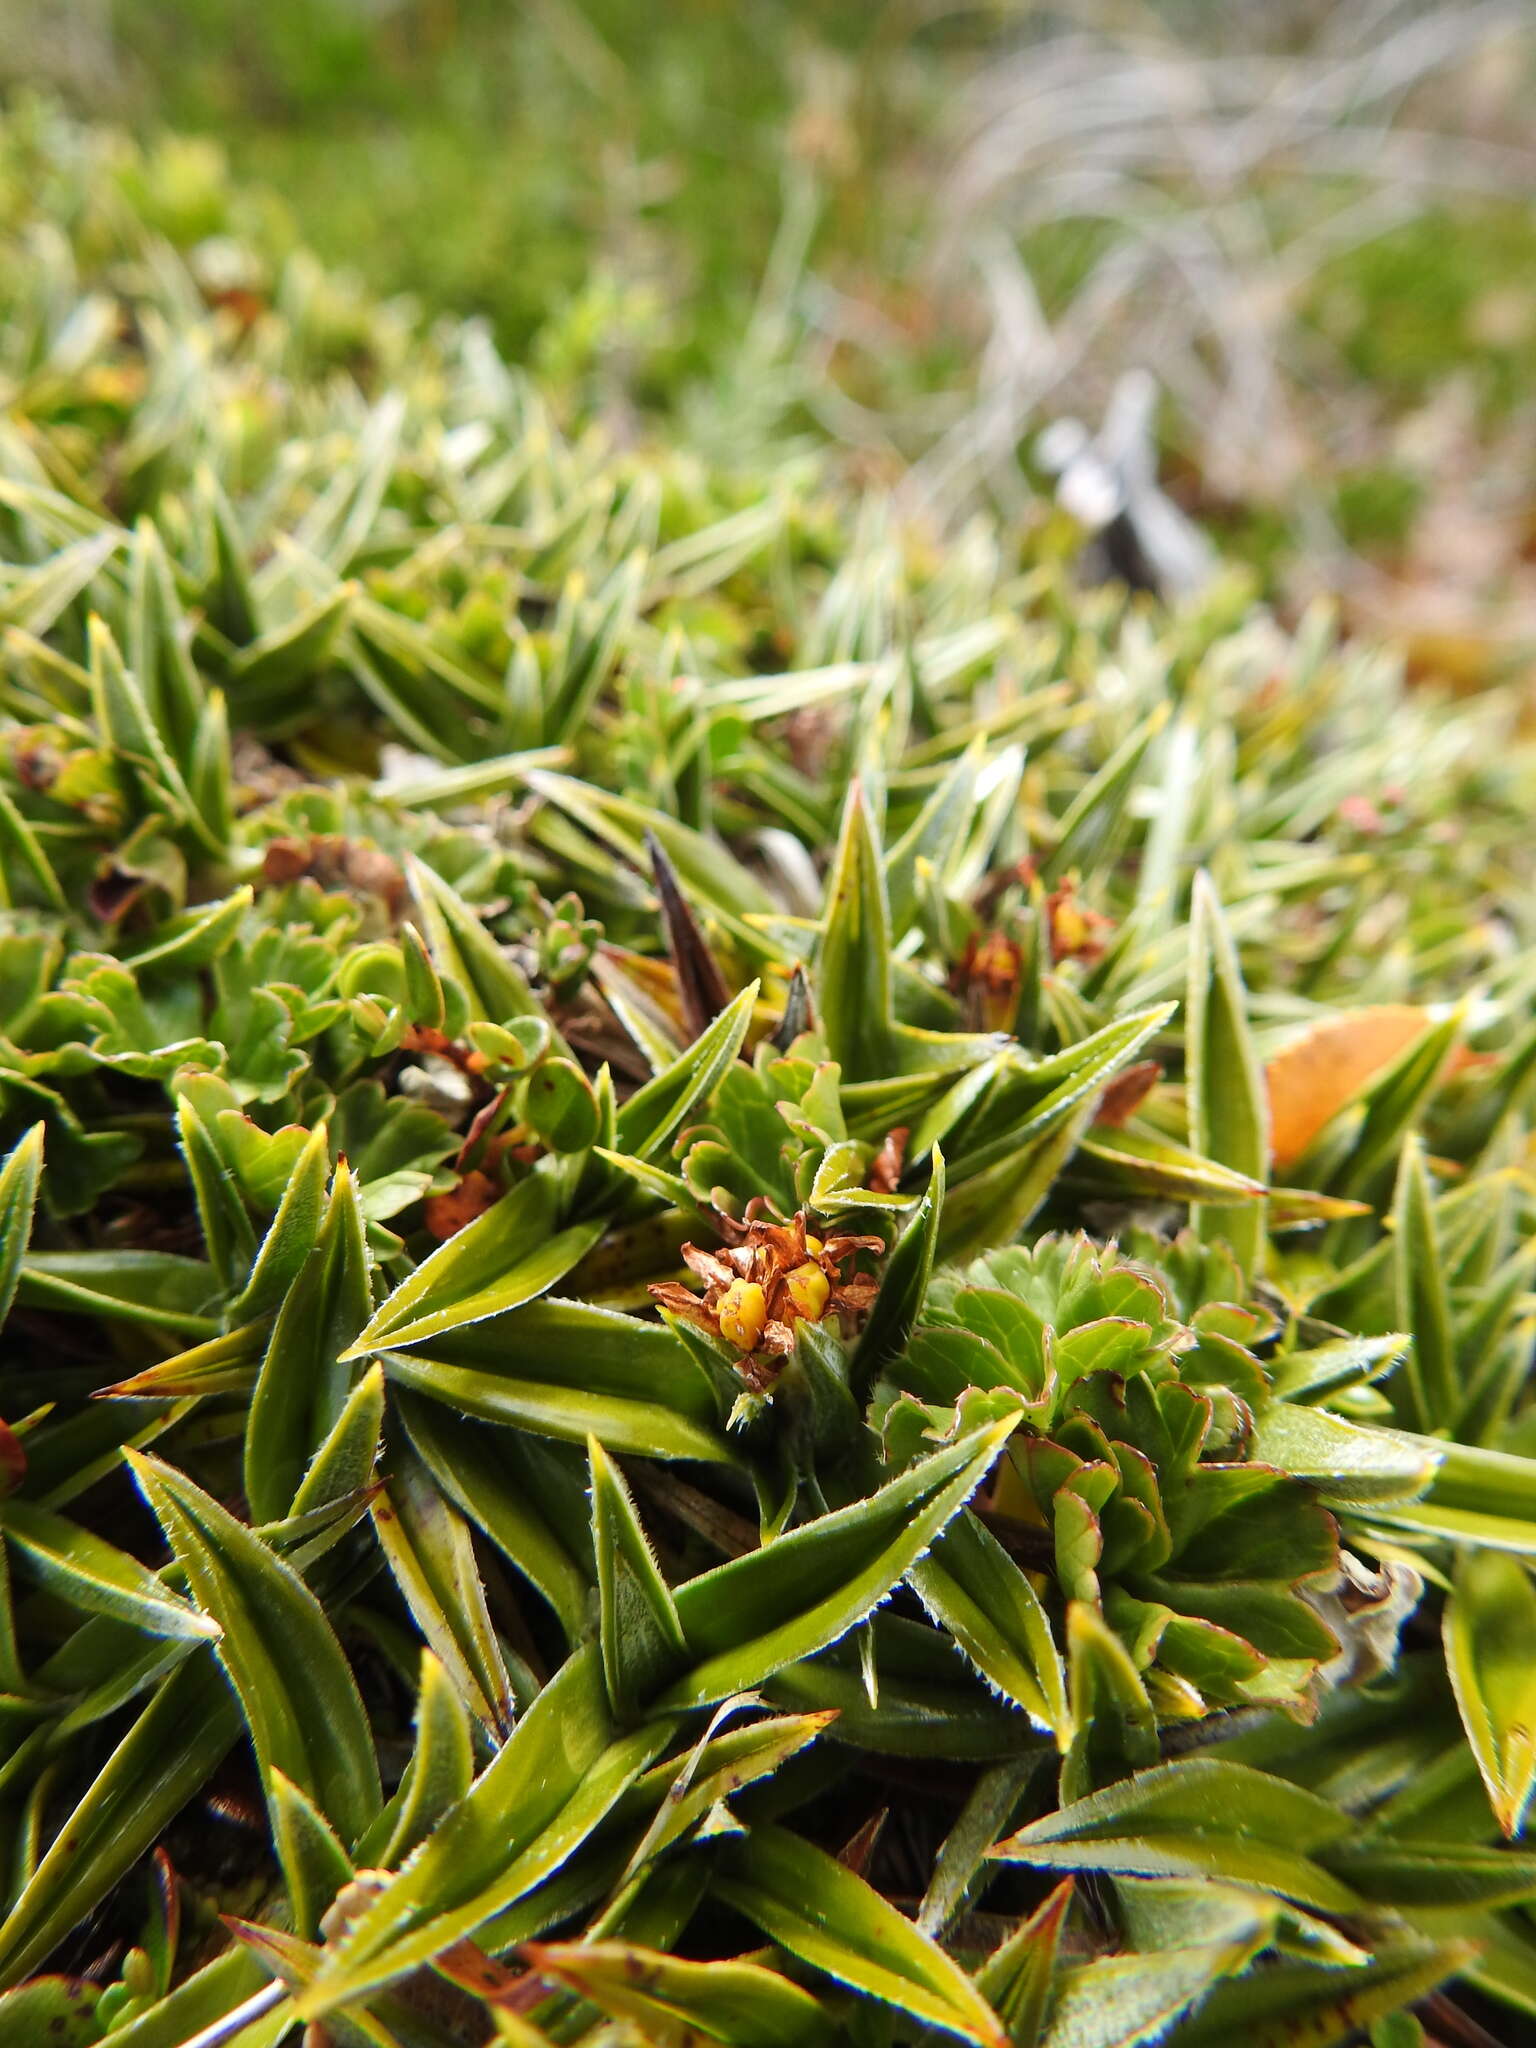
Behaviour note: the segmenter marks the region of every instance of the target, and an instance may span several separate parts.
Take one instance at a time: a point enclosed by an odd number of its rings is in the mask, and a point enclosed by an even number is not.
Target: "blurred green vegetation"
[[[1484,416],[1497,416],[1529,396],[1536,337],[1536,213],[1527,203],[1491,199],[1453,213],[1439,206],[1334,260],[1317,277],[1313,303],[1319,323],[1341,349],[1350,369],[1391,403],[1418,404],[1452,368],[1469,373]]]
[[[998,1],[945,14],[912,0],[666,0],[192,0],[9,0],[24,25],[8,56],[11,75],[40,70],[86,106],[148,132],[161,125],[218,138],[236,173],[280,192],[303,239],[325,260],[350,264],[377,290],[411,292],[427,309],[485,314],[509,349],[560,345],[560,318],[603,321],[632,356],[633,389],[642,401],[665,397],[678,375],[706,371],[741,334],[783,215],[786,164],[813,171],[822,203],[815,255],[836,288],[863,283],[881,300],[910,267],[954,85],[1020,28],[1028,11]],[[1522,397],[1536,335],[1536,299],[1515,303],[1536,265],[1536,215],[1528,204],[1489,199],[1422,213],[1319,268],[1309,316],[1349,370],[1393,405],[1416,404],[1453,365],[1471,374],[1485,410],[1506,410]],[[1023,253],[1047,317],[1069,299],[1111,237],[1104,222],[1077,218],[1032,232]],[[956,363],[955,307],[915,309],[899,304],[888,344],[907,343],[908,362],[884,365],[894,383],[941,381]],[[95,28],[105,57],[71,80],[49,32],[59,15]]]
[[[841,444],[858,474],[888,479],[985,393],[986,352],[1000,314],[985,278],[987,237],[1013,241],[1040,321],[1072,330],[1067,372],[1044,406],[1102,407],[1117,351],[1140,345],[1136,318],[1083,348],[1078,311],[1127,224],[1108,209],[1011,229],[1006,212],[982,220],[940,284],[933,257],[956,241],[940,196],[977,80],[1040,19],[1018,0],[944,10],[913,0],[331,0],[0,0],[23,30],[0,43],[0,85],[39,82],[139,135],[208,138],[228,159],[234,183],[208,176],[195,144],[150,151],[156,216],[185,244],[219,229],[208,194],[232,190],[288,219],[287,233],[384,294],[407,293],[428,313],[483,314],[507,353],[536,367],[553,396],[619,425],[649,415],[719,456],[723,425],[737,419],[744,448],[806,430]],[[1454,204],[1405,196],[1412,217],[1316,265],[1267,339],[1306,424],[1309,526],[1282,463],[1213,487],[1195,368],[1160,420],[1171,476],[1192,510],[1271,587],[1329,530],[1315,583],[1343,575],[1338,548],[1403,562],[1439,483],[1400,427],[1454,382],[1467,420],[1453,457],[1430,457],[1465,478],[1529,408],[1536,319],[1536,210],[1526,201],[1463,192]],[[1350,192],[1283,183],[1255,184],[1255,252],[1295,208],[1347,206]],[[1215,20],[1153,0],[1144,19],[1172,22],[1179,57],[1209,55],[1224,33]],[[1148,217],[1199,201],[1199,193],[1147,176]],[[1515,523],[1490,558],[1491,582],[1522,572]],[[1427,130],[1464,119],[1460,102],[1428,100],[1410,113]],[[1125,21],[1106,6],[1055,18],[1059,30]]]
[[[303,237],[325,259],[353,264],[379,290],[409,290],[428,307],[488,315],[505,347],[525,350],[564,307],[593,307],[637,356],[641,398],[710,362],[740,329],[770,252],[782,208],[782,173],[796,113],[815,99],[818,79],[856,81],[889,34],[888,10],[784,4],[784,0],[671,0],[659,7],[617,0],[266,0],[116,0],[113,21],[124,108],[140,121],[217,134],[238,173],[271,182],[292,209]],[[863,231],[845,208],[838,224],[846,242]]]

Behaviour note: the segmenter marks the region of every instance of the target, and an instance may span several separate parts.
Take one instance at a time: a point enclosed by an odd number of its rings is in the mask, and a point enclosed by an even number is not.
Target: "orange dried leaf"
[[[473,1170],[463,1176],[456,1187],[444,1193],[429,1197],[424,1204],[424,1220],[428,1232],[439,1241],[445,1241],[486,1210],[497,1200],[501,1191],[488,1175],[478,1170]]]
[[[889,1131],[870,1165],[866,1186],[873,1191],[892,1195],[897,1191],[904,1166],[906,1146],[911,1131],[905,1126],[896,1126]]]
[[[1103,1091],[1094,1118],[1095,1125],[1116,1128],[1123,1126],[1162,1077],[1164,1070],[1159,1062],[1151,1060],[1135,1063],[1113,1079]]]
[[[1369,1006],[1317,1023],[1275,1056],[1265,1067],[1270,1113],[1271,1155],[1276,1171],[1286,1171],[1300,1159],[1333,1116],[1424,1033],[1432,1021],[1427,1011],[1415,1005]]]
[[[524,1970],[513,1970],[490,1956],[472,1940],[466,1938],[450,1946],[433,1959],[434,1970],[478,1999],[493,2006],[508,2006],[515,2010],[524,2010],[540,2002],[548,1993],[548,1988]]]

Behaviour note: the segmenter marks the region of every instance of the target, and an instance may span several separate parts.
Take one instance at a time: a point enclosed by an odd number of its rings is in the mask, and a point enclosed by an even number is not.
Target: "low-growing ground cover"
[[[1077,588],[1056,555],[985,522],[941,547],[803,456],[761,471],[570,430],[478,324],[418,325],[262,238],[167,239],[141,158],[55,117],[0,130],[0,1140],[0,1475],[0,1978],[5,2039],[173,2048],[196,2037],[387,2042],[1064,2043],[1409,2040],[1536,2009],[1535,1863],[1517,1840],[1530,1795],[1536,1477],[1531,1360],[1532,756],[1510,699],[1444,703],[1314,614],[1288,635],[1233,584],[1176,613]]]

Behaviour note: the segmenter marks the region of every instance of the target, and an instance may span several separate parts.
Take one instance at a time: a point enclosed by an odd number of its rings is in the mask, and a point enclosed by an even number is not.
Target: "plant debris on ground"
[[[1226,581],[1175,609],[1075,585],[1058,552],[983,521],[941,546],[807,456],[755,470],[567,424],[477,322],[419,326],[295,251],[164,233],[144,156],[40,108],[0,129],[0,1299],[0,2034],[8,2044],[609,2044],[1200,2044],[1518,2038],[1536,2007],[1536,1861],[1519,1839],[1536,1780],[1535,1216],[1536,756],[1507,695],[1444,701],[1315,611],[1291,634]]]

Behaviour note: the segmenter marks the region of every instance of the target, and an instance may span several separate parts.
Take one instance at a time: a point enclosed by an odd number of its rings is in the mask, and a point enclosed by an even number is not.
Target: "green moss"
[[[1351,370],[1392,405],[1419,403],[1449,376],[1469,379],[1487,414],[1503,414],[1528,393],[1530,358],[1536,337],[1536,214],[1524,203],[1484,203],[1432,209],[1335,260],[1319,276],[1313,297],[1314,317],[1325,334],[1340,347]]]
[[[1410,534],[1425,492],[1421,482],[1397,469],[1378,467],[1341,473],[1335,480],[1335,515],[1345,542],[1363,552],[1389,552],[1400,549]]]

